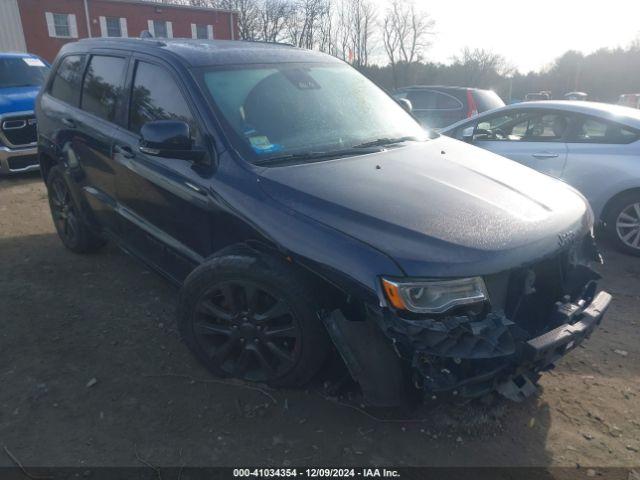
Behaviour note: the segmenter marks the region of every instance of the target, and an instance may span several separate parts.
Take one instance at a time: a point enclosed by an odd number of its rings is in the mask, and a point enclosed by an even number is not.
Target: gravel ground
[[[174,320],[177,291],[167,282],[115,248],[109,247],[97,255],[79,256],[64,249],[54,233],[42,181],[35,175],[0,180],[0,442],[26,466],[139,466],[143,460],[158,466],[319,465],[554,466],[640,466],[640,259],[605,250],[604,287],[614,294],[614,303],[601,327],[590,340],[543,377],[541,395],[519,405],[504,401],[488,408],[443,406],[409,412],[394,412],[388,421],[324,397],[321,383],[306,390],[264,390],[218,382],[199,366],[179,340]],[[0,467],[12,465],[12,460],[0,449]]]

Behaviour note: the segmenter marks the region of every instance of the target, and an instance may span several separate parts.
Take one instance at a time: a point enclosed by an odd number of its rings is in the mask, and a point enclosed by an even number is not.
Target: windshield
[[[288,64],[284,65],[250,66],[204,69],[202,80],[239,151],[251,162],[264,164],[271,158],[309,154],[304,160],[310,161],[322,154],[333,153],[348,156],[350,149],[379,146],[407,141],[423,141],[428,139],[427,133],[409,114],[384,92],[351,67],[340,64]]]
[[[27,86],[40,86],[44,81],[50,68],[39,58],[27,57],[10,57],[8,58],[0,58],[0,88],[18,87]]]

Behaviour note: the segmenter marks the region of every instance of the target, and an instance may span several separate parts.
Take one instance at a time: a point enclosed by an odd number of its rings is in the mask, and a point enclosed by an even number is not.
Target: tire
[[[57,165],[51,168],[47,179],[48,199],[54,225],[59,236],[65,247],[76,253],[82,254],[95,252],[105,245],[106,241],[92,232],[81,219],[80,211],[72,195],[61,166]]]
[[[630,192],[614,200],[607,210],[607,214],[605,220],[607,237],[619,251],[632,255],[640,256],[640,192]]]
[[[190,274],[180,292],[178,324],[182,339],[205,367],[216,376],[237,378],[247,381],[266,383],[273,386],[294,387],[304,385],[315,375],[322,366],[329,350],[328,336],[317,312],[314,292],[295,270],[283,261],[248,249],[233,253],[229,252],[211,259]]]

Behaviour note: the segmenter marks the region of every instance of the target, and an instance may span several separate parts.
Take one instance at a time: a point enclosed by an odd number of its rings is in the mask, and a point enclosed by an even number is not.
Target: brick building
[[[158,38],[177,38],[236,39],[238,35],[236,12],[224,10],[174,5],[146,0],[0,0],[0,51],[31,52],[51,62],[61,47],[66,43],[79,38],[94,37],[138,37],[143,30],[148,30]]]

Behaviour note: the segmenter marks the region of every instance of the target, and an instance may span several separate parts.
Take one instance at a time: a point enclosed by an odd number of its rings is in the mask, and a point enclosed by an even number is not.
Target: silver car
[[[486,112],[474,118],[458,122],[439,132],[501,155],[566,182],[581,192],[589,201],[595,214],[617,247],[622,251],[640,256],[640,111],[625,107],[592,102],[560,101],[543,101],[515,104]]]

